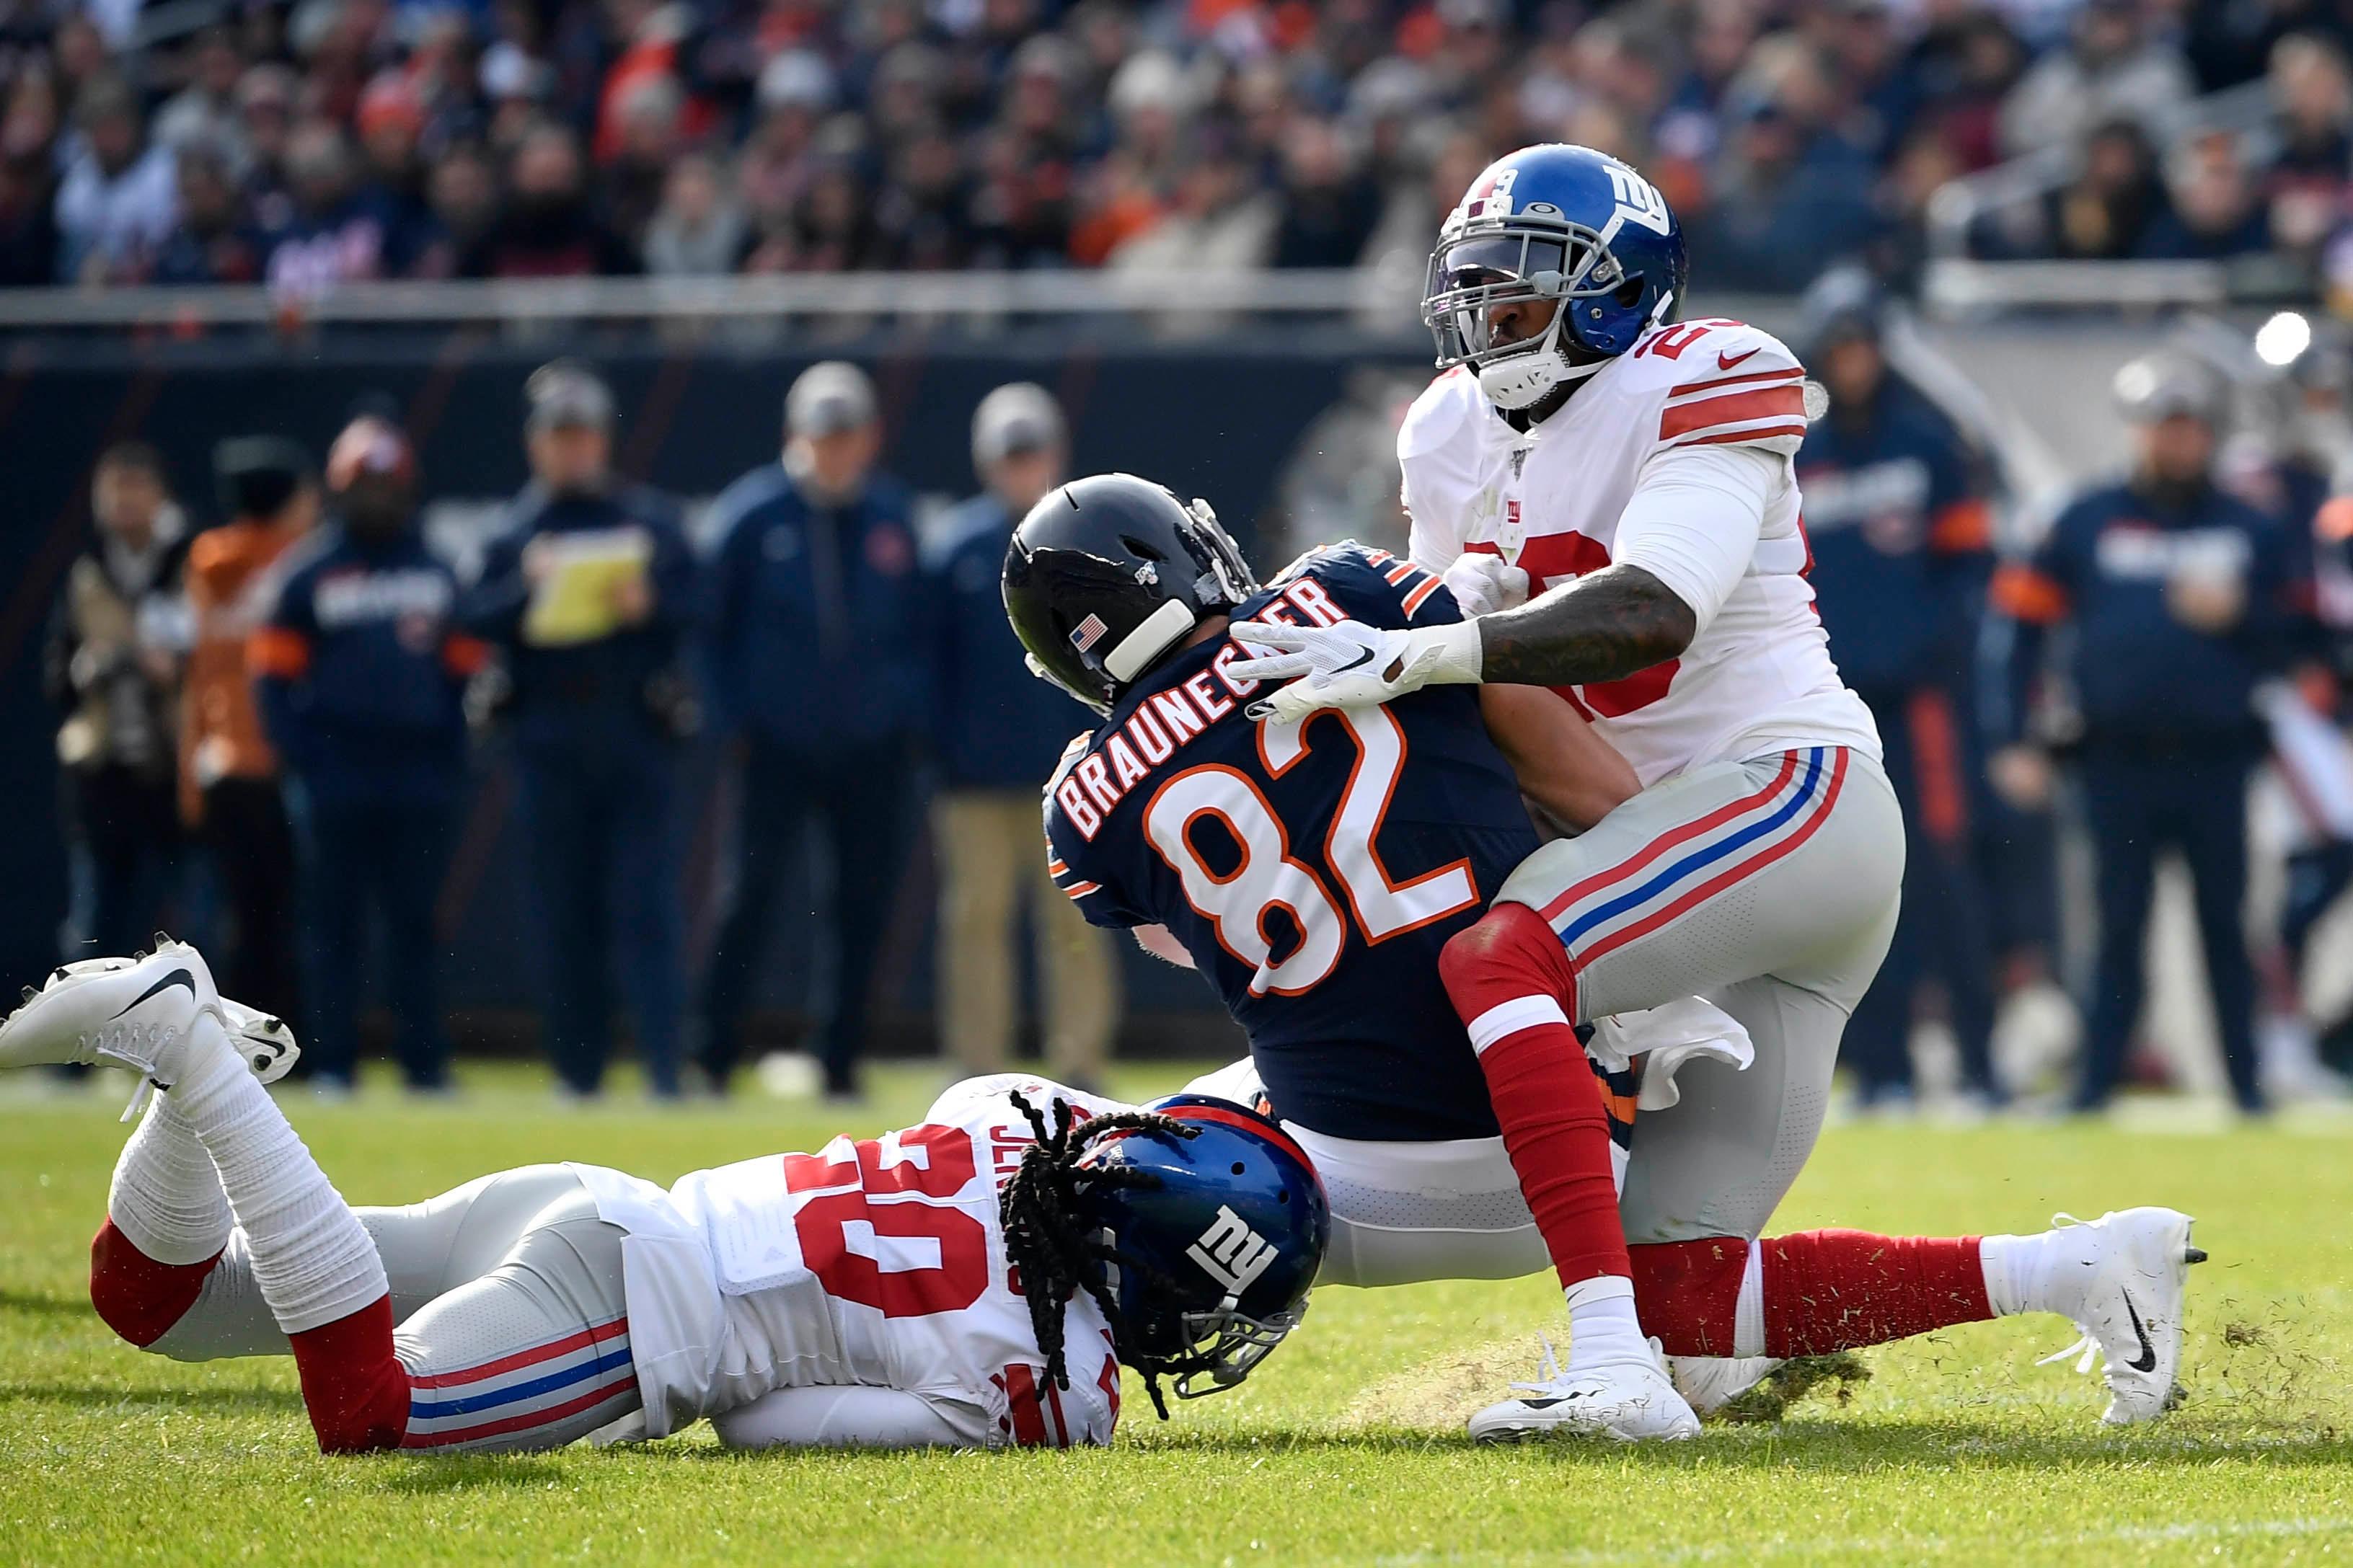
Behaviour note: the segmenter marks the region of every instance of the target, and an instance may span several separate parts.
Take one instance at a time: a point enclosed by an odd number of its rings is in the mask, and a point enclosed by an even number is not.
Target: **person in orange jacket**
[[[257,708],[247,662],[247,642],[274,595],[273,563],[317,521],[320,496],[311,462],[300,447],[279,437],[252,437],[224,442],[214,458],[221,505],[232,521],[198,535],[190,547],[185,578],[195,635],[185,673],[181,735],[180,802],[184,816],[210,850],[234,928],[223,977],[250,1005],[298,1025],[300,993],[293,932],[296,875],[291,835],[280,793],[279,759],[269,742]]]

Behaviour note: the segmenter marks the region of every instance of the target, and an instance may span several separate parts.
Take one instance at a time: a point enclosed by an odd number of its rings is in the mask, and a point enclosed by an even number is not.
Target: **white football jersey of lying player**
[[[1736,321],[1704,320],[1651,329],[1631,350],[1592,374],[1559,410],[1525,434],[1511,427],[1464,367],[1441,374],[1411,405],[1398,435],[1403,500],[1411,517],[1411,559],[1436,573],[1467,552],[1493,552],[1529,573],[1532,594],[1610,564],[1619,520],[1655,458],[1681,448],[1747,446],[1776,456],[1781,468],[1744,578],[1683,656],[1616,681],[1557,689],[1633,766],[1645,786],[1699,763],[1821,744],[1852,746],[1879,756],[1879,738],[1867,709],[1839,678],[1814,606],[1799,491],[1790,462],[1805,436],[1805,374],[1790,351],[1772,336]]]
[[[746,1404],[778,1387],[856,1384],[921,1394],[974,1446],[1107,1445],[1116,1424],[1122,1385],[1106,1320],[1083,1291],[1064,1308],[1068,1390],[1053,1387],[1005,1247],[997,1192],[1035,1137],[1008,1095],[1017,1089],[1050,1118],[1057,1097],[1083,1115],[1131,1108],[1032,1077],[999,1075],[953,1085],[916,1125],[862,1141],[839,1136],[818,1152],[768,1156],[684,1175],[669,1190],[599,1167],[574,1166],[596,1197],[602,1217],[628,1231],[623,1260],[632,1345],[651,1437]]]

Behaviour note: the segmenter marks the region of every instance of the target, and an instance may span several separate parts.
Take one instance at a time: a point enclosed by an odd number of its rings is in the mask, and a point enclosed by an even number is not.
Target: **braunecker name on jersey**
[[[1705,320],[1651,329],[1630,351],[1599,369],[1559,410],[1524,433],[1503,419],[1467,369],[1441,374],[1411,405],[1398,434],[1403,500],[1411,519],[1411,560],[1439,573],[1467,551],[1496,553],[1529,573],[1532,595],[1621,560],[1620,521],[1640,489],[1647,504],[1683,507],[1712,549],[1746,554],[1746,571],[1718,606],[1686,587],[1668,563],[1641,561],[1695,608],[1701,624],[1684,654],[1620,680],[1559,689],[1631,763],[1645,786],[1700,763],[1829,743],[1881,754],[1870,712],[1840,679],[1814,607],[1800,496],[1791,462],[1806,432],[1804,370],[1774,337],[1736,321]],[[1763,500],[1762,524],[1747,538],[1757,498]]]

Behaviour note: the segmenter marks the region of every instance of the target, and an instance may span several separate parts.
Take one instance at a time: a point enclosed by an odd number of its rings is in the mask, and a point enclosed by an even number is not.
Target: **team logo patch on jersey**
[[[1221,1205],[1213,1225],[1187,1249],[1187,1256],[1214,1279],[1238,1297],[1271,1266],[1276,1255],[1276,1246],[1257,1234],[1228,1206]]]
[[[1070,633],[1070,640],[1077,650],[1083,653],[1091,648],[1106,632],[1107,626],[1098,615],[1090,614]]]

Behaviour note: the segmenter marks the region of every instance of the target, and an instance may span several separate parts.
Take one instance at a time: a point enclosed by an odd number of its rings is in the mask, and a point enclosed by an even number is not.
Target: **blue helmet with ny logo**
[[[1091,1142],[1074,1173],[1081,1182],[1115,1169],[1124,1174],[1086,1185],[1085,1205],[1108,1236],[1107,1282],[1116,1303],[1120,1358],[1143,1372],[1170,1377],[1178,1398],[1198,1397],[1235,1386],[1298,1325],[1331,1232],[1328,1201],[1312,1164],[1294,1141],[1273,1121],[1238,1103],[1207,1095],[1181,1094],[1151,1102],[1145,1109],[1181,1124],[1189,1138],[1145,1131],[1112,1132]]]
[[[1514,152],[1483,170],[1446,220],[1430,263],[1421,315],[1436,339],[1439,366],[1471,365],[1490,399],[1502,409],[1525,409],[1632,348],[1645,328],[1672,319],[1686,282],[1687,261],[1681,226],[1662,194],[1627,163],[1588,147],[1545,143]],[[1546,300],[1556,307],[1541,330],[1498,330],[1533,316],[1504,307]]]

